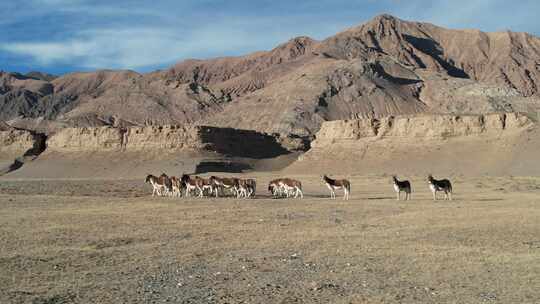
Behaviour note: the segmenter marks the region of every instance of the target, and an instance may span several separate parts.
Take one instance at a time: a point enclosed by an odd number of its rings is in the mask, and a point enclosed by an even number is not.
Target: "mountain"
[[[380,15],[363,24],[346,30],[320,42],[307,37],[297,37],[270,50],[237,57],[227,57],[204,60],[185,60],[165,70],[144,74],[128,71],[101,70],[93,72],[68,74],[58,77],[36,73],[26,75],[0,72],[0,120],[9,121],[11,125],[49,131],[68,126],[195,124],[246,129],[312,138],[324,121],[355,118],[365,118],[418,113],[447,113],[458,114],[521,111],[533,114],[540,110],[540,38],[524,33],[505,32],[487,33],[476,30],[450,30],[427,23],[405,21],[389,15]]]

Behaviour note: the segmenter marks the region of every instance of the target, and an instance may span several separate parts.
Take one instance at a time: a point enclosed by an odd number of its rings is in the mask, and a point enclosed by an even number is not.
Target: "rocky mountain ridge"
[[[58,77],[34,73],[26,76],[0,72],[0,120],[8,121],[11,125],[52,133],[66,127],[125,126],[142,126],[195,124],[253,130],[307,138],[311,140],[324,121],[421,113],[473,114],[506,111],[520,111],[535,114],[540,108],[538,89],[540,77],[540,39],[529,34],[509,32],[487,33],[474,30],[450,30],[426,23],[406,21],[389,15],[380,15],[361,25],[346,30],[322,41],[316,41],[308,37],[297,37],[269,51],[253,53],[245,56],[183,61],[165,70],[144,74],[131,71],[104,70],[93,72],[68,74]]]

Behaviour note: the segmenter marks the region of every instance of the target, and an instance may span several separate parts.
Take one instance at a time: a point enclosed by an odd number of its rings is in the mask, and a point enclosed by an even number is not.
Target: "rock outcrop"
[[[532,153],[524,152],[538,150],[538,128],[526,115],[519,113],[497,113],[482,115],[417,115],[325,122],[311,144],[311,149],[288,169],[299,171],[307,171],[316,166],[327,172],[406,174],[426,174],[430,172],[440,172],[458,174],[481,174],[485,173],[502,174],[516,174],[518,165],[521,169],[528,163],[532,174],[539,174],[540,170]]]
[[[0,159],[12,159],[19,156],[23,155],[25,152],[33,147],[34,141],[32,134],[30,132],[21,130],[12,130],[8,131],[0,131]]]
[[[18,130],[5,123],[0,121],[0,159],[5,161],[6,160],[11,160],[22,155],[27,151],[33,147],[34,143],[34,138],[31,132],[23,130]]]
[[[210,171],[231,172],[239,173],[248,170],[261,170],[265,171],[281,169],[294,161],[299,153],[298,149],[304,149],[306,143],[298,138],[260,133],[255,131],[192,125],[167,125],[163,126],[129,127],[99,127],[65,128],[48,135],[12,129],[0,132],[0,143],[5,143],[0,148],[0,174],[10,178],[27,177],[36,178],[126,178],[141,177],[148,173],[165,172],[176,175],[183,173],[202,173]]]
[[[422,139],[427,140],[443,140],[455,137],[476,136],[508,136],[522,131],[533,124],[528,117],[519,113],[497,113],[482,115],[437,115],[393,116],[378,118],[324,122],[311,146],[315,148],[339,143],[343,141],[351,141],[368,139],[391,140],[396,138],[408,140]]]
[[[66,128],[51,136],[47,143],[47,152],[74,153],[85,152],[151,152],[167,154],[180,151],[205,152],[216,153],[220,155],[234,157],[261,158],[270,158],[290,152],[282,146],[274,136],[247,130],[239,130],[227,128],[219,128],[203,126],[184,126],[168,125],[166,126],[131,127],[122,128],[104,127]]]
[[[46,148],[46,135],[32,131],[17,129],[4,122],[0,122],[0,176],[18,169],[24,165],[24,163],[32,161],[38,157]]]

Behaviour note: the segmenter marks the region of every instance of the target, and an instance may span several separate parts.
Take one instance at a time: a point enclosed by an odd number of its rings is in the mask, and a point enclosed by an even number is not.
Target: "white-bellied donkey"
[[[401,192],[405,192],[405,200],[410,200],[411,196],[411,186],[410,182],[406,180],[400,181],[398,180],[396,176],[392,176],[393,185],[394,189],[397,194],[397,200],[400,200],[400,194]]]
[[[172,187],[170,178],[165,174],[163,173],[161,176],[157,177],[153,175],[149,174],[147,176],[145,180],[146,183],[150,183],[152,185],[153,189],[152,196],[158,195],[159,196],[168,195],[168,193],[172,191]]]
[[[282,187],[285,193],[287,198],[291,196],[292,194],[296,195],[293,197],[297,198],[299,194],[301,198],[303,198],[302,185],[300,181],[288,178],[282,178],[277,180],[280,187]]]
[[[452,200],[452,191],[453,191],[451,183],[448,179],[437,180],[432,177],[431,173],[428,177],[428,184],[430,189],[433,194],[433,200],[437,200],[436,193],[439,192],[444,192],[445,194],[445,199]]]
[[[332,179],[327,176],[328,175],[323,175],[323,180],[330,191],[332,200],[336,198],[335,190],[343,189],[344,193],[344,200],[348,200],[349,199],[350,189],[350,183],[348,180],[344,179]]]

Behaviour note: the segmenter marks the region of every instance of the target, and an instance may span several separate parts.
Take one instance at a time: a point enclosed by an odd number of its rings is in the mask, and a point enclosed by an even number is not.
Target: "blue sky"
[[[286,1],[278,0],[267,1],[245,0],[232,1],[220,0],[159,0],[141,1],[113,0],[0,0],[0,34],[0,70],[24,72],[35,70],[58,74],[74,71],[102,69],[131,69],[142,72],[163,68],[187,58],[207,58],[220,56],[239,55],[259,50],[267,50],[295,36],[306,35],[316,39],[323,39],[344,29],[364,22],[381,13],[389,13],[403,19],[425,21],[452,28],[476,28],[486,31],[512,30],[529,32],[540,36],[540,21],[536,15],[540,10],[540,1],[532,0],[509,1],[497,0],[357,0]]]

